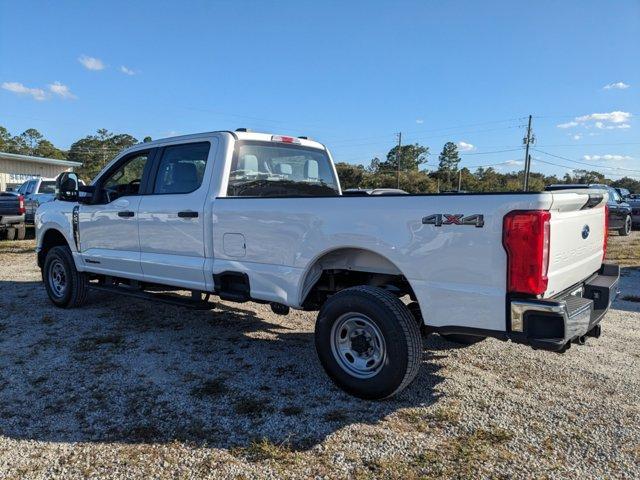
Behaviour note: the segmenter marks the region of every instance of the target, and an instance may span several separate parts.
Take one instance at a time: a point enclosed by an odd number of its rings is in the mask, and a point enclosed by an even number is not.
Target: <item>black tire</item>
[[[443,334],[439,334],[448,341],[462,345],[472,345],[480,342],[486,339],[486,337],[472,335],[462,334]]]
[[[6,227],[6,240],[15,240],[17,233],[17,232],[16,228],[12,227],[8,227],[7,229]]]
[[[65,246],[58,246],[53,248],[47,253],[42,272],[43,281],[48,295],[51,301],[57,306],[63,308],[72,308],[80,306],[86,300],[88,289],[88,279],[86,274],[77,271],[70,249]],[[60,288],[61,283],[64,283],[64,287]],[[58,282],[53,278],[58,277]]]
[[[431,333],[429,327],[423,323],[424,321],[419,304],[416,300],[406,305],[408,309],[414,318],[417,324],[422,335],[425,336]]]
[[[620,229],[618,231],[620,236],[626,236],[630,235],[632,228],[632,221],[631,216],[626,216],[624,226]]]
[[[24,240],[26,236],[26,226],[23,224],[16,228],[17,234],[17,240]]]
[[[422,342],[418,324],[406,306],[394,295],[380,288],[367,286],[359,286],[343,290],[330,297],[321,308],[315,325],[315,345],[321,363],[326,372],[336,385],[348,393],[359,398],[377,400],[391,397],[406,388],[414,379],[418,372],[422,354]],[[378,368],[370,372],[370,376],[363,378],[348,370],[346,357],[337,352],[336,339],[345,337],[340,327],[343,321],[358,323],[358,319],[367,323],[367,328],[376,330],[382,340],[383,354]],[[349,344],[354,351],[362,347],[362,341],[354,348],[354,340],[363,335],[350,335],[350,340],[337,343]],[[366,344],[365,348],[375,348],[376,341],[370,342],[365,340]],[[366,359],[366,355],[357,355]]]

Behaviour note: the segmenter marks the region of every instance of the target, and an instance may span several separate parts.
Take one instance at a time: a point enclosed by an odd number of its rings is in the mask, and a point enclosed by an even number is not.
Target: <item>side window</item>
[[[24,195],[25,194],[28,183],[29,182],[25,182],[17,189],[17,193]]]
[[[130,157],[114,171],[107,176],[103,182],[101,182],[103,191],[105,192],[105,201],[110,202],[120,197],[136,195],[140,193],[141,182],[144,170],[148,160],[149,152],[140,152]]]
[[[33,193],[34,192],[37,181],[38,180],[30,180],[27,184],[25,191],[25,195],[28,195]]]
[[[55,192],[55,181],[41,181],[38,193],[45,194],[54,194]]]
[[[154,194],[174,194],[189,193],[198,189],[202,183],[210,146],[208,142],[171,146],[165,148],[159,163],[153,191]]]

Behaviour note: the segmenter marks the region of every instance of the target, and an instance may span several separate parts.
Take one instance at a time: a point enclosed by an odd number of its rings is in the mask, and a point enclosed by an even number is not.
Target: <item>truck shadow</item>
[[[621,267],[619,287],[620,293],[618,297],[611,307],[614,309],[632,312],[640,312],[640,267],[628,267]]]
[[[443,356],[437,352],[447,346],[438,337],[426,340],[423,364],[416,381],[396,398],[378,403],[360,400],[350,397],[330,383],[316,357],[313,341],[314,314],[293,312],[286,318],[273,316],[266,306],[249,303],[238,307],[220,303],[214,311],[205,312],[92,293],[86,307],[74,310],[56,309],[49,303],[41,283],[0,281],[0,434],[13,438],[60,442],[107,442],[140,443],[182,441],[221,448],[246,447],[259,438],[297,450],[309,449],[333,433],[352,424],[409,421],[393,414],[404,408],[428,406],[438,401],[437,385],[444,379],[439,374]]]

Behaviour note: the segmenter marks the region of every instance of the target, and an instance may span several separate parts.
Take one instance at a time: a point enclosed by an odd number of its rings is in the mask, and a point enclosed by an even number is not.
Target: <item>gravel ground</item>
[[[492,339],[461,349],[435,335],[425,339],[424,364],[416,381],[397,398],[382,402],[367,402],[351,398],[330,384],[317,361],[313,345],[314,313],[294,312],[282,318],[263,305],[218,303],[210,313],[92,293],[85,308],[67,311],[54,308],[47,299],[32,252],[33,242],[0,242],[0,478],[398,478],[452,477],[533,478],[640,478],[640,296],[640,267],[623,268],[622,295],[636,301],[618,299],[603,323],[603,336],[562,355],[538,351]]]

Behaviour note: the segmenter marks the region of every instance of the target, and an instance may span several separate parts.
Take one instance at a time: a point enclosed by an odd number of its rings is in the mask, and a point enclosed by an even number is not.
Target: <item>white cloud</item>
[[[524,164],[524,161],[522,160],[509,160],[505,162],[504,161],[504,165],[511,166],[519,166]]]
[[[473,151],[476,147],[473,145],[469,143],[463,141],[459,141],[457,144],[459,150],[463,152]]]
[[[121,65],[119,69],[121,72],[127,75],[132,76],[137,74],[138,72],[123,65]]]
[[[610,161],[620,161],[633,160],[633,157],[625,155],[609,154],[603,155],[584,155],[582,159],[589,161],[597,161],[601,160]]]
[[[618,89],[622,90],[627,89],[631,86],[621,81],[619,82],[609,83],[602,88],[605,90]]]
[[[43,89],[26,87],[26,86],[19,82],[3,82],[1,86],[4,89],[11,92],[22,95],[30,95],[34,99],[40,101],[45,100],[47,97],[46,93]]]
[[[418,124],[423,124],[424,122],[424,120],[422,119],[417,119],[414,121]]]
[[[623,129],[630,128],[629,122],[632,116],[632,113],[621,111],[614,111],[606,113],[593,113],[576,117],[571,121],[557,125],[557,127],[563,129],[581,126],[588,129],[592,127],[609,130],[616,129]]]
[[[557,127],[563,129],[570,128],[574,127],[578,125],[578,123],[574,121],[569,121],[571,122],[568,122],[557,125]]]
[[[83,66],[89,70],[97,71],[102,70],[106,68],[105,64],[99,58],[92,57],[85,55],[83,55],[78,58],[78,60]]]
[[[77,97],[70,91],[69,87],[57,81],[52,84],[48,85],[50,92],[61,97],[65,99],[76,99]]]
[[[571,137],[575,140],[580,140],[582,138],[582,134],[576,134]]]
[[[623,123],[628,122],[632,115],[630,112],[617,111],[606,113],[594,113],[587,115],[576,117],[575,120],[576,122],[583,123],[590,121],[600,121],[614,123]]]

